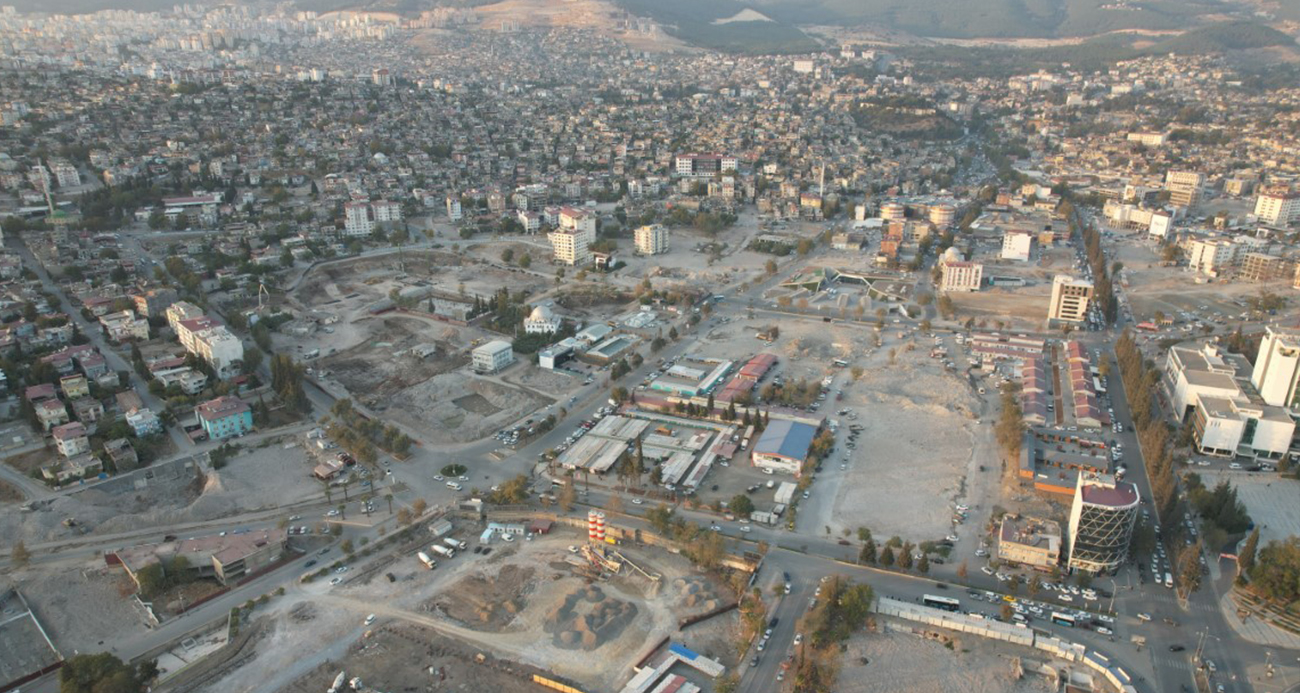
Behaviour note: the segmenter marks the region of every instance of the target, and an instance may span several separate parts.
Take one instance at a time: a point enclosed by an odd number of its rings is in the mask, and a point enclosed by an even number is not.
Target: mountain
[[[757,11],[754,6],[730,0],[614,0],[619,7],[635,15],[650,18],[662,26],[671,35],[689,44],[725,52],[742,53],[787,53],[815,51],[820,45],[788,20],[777,18],[765,8]]]

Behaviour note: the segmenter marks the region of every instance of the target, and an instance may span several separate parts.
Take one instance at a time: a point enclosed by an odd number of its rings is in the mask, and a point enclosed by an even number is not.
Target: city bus
[[[1057,612],[1052,612],[1051,617],[1051,621],[1055,624],[1063,626],[1072,627],[1076,626],[1076,620],[1074,616]]]
[[[927,606],[953,612],[957,612],[960,607],[960,600],[927,594],[923,596],[922,603]]]

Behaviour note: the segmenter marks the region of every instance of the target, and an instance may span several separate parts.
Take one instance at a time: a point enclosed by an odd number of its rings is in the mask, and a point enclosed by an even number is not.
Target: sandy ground
[[[861,362],[866,367],[861,381],[844,386],[845,400],[834,405],[856,411],[864,428],[854,451],[839,450],[849,458],[848,469],[835,491],[834,504],[817,503],[818,516],[800,516],[800,526],[830,527],[833,535],[865,525],[878,536],[898,535],[914,540],[940,539],[950,530],[950,501],[958,494],[973,451],[972,428],[981,404],[963,377],[942,368],[939,361],[929,358],[927,344],[910,351],[892,341]],[[888,351],[895,350],[895,362],[890,365]],[[837,465],[839,454],[828,463]]]
[[[842,693],[895,693],[902,690],[917,693],[1048,693],[1056,689],[1043,677],[1031,673],[1019,681],[1013,677],[1013,658],[1017,653],[1010,645],[1003,648],[976,637],[961,640],[955,650],[948,650],[942,643],[923,639],[906,631],[887,634],[866,634],[853,637],[841,659],[842,667],[837,678],[836,689]],[[904,624],[896,627],[903,629],[909,628]]]

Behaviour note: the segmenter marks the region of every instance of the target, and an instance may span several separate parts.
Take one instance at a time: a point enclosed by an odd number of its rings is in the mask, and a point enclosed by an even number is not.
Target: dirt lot
[[[1011,646],[1003,646],[975,637],[960,640],[954,650],[949,650],[940,642],[921,638],[905,631],[911,627],[905,623],[894,626],[899,632],[858,635],[851,639],[841,659],[843,666],[837,678],[836,690],[845,693],[893,693],[904,690],[916,693],[1046,693],[1056,690],[1045,677],[1028,673],[1018,681],[1013,675],[1013,656],[1030,653]]]
[[[9,503],[21,501],[25,497],[20,489],[6,481],[0,480],[0,503]]]
[[[416,318],[390,315],[360,321],[359,327],[371,335],[366,342],[321,360],[318,366],[331,372],[331,376],[368,405],[376,401],[381,401],[404,389],[436,375],[463,367],[469,360],[465,353],[448,342],[447,338],[454,338],[457,328]],[[417,345],[436,345],[438,352],[423,358],[408,352]]]
[[[51,639],[65,656],[71,656],[72,651],[97,652],[108,650],[113,641],[130,637],[146,632],[143,613],[134,608],[129,597],[134,591],[134,585],[122,570],[105,567],[101,558],[74,565],[67,564],[43,565],[21,571],[15,576],[23,593],[39,616]]]
[[[495,680],[500,690],[529,690],[514,680],[479,679],[472,656],[483,653],[556,673],[590,690],[615,690],[633,674],[630,667],[662,633],[676,632],[677,619],[718,605],[722,590],[695,573],[684,559],[661,551],[619,547],[627,557],[649,572],[663,575],[657,584],[625,567],[620,576],[599,580],[597,572],[568,563],[567,545],[582,542],[580,534],[562,529],[546,538],[507,545],[498,543],[490,557],[468,553],[440,562],[437,570],[427,571],[412,556],[402,556],[384,569],[394,575],[395,583],[378,576],[333,588],[324,583],[296,586],[265,615],[274,621],[273,634],[258,645],[256,656],[241,668],[208,686],[209,691],[242,690],[260,693],[323,691],[341,668],[384,690],[442,690],[440,667],[446,667],[449,679],[456,689],[481,690]],[[720,657],[729,666],[735,663],[726,643],[737,618],[733,612],[694,627],[677,639],[698,650]],[[368,613],[376,614],[376,623],[368,629],[362,623]],[[414,639],[416,650],[399,642]],[[471,529],[456,532],[469,537]]]
[[[495,430],[515,421],[554,401],[542,394],[510,385],[498,380],[475,376],[464,370],[435,376],[402,390],[384,402],[373,402],[372,407],[395,421],[419,431],[424,440],[435,444],[463,442],[483,438]]]

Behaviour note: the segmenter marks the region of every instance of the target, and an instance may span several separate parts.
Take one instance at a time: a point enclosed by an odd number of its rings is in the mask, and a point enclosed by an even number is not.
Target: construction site
[[[296,585],[261,618],[266,634],[255,643],[255,654],[225,676],[209,682],[204,691],[313,692],[327,690],[341,671],[362,679],[367,690],[485,690],[489,684],[501,690],[540,690],[530,684],[535,674],[588,691],[617,691],[671,641],[724,668],[736,665],[733,641],[739,619],[728,589],[691,567],[686,558],[655,548],[612,543],[596,540],[595,518],[586,533],[559,526],[550,533],[506,541],[511,525],[501,525],[474,541],[478,551],[465,550],[451,558],[441,552],[433,570],[412,554],[381,558],[382,568],[360,571],[337,587],[319,583]],[[703,687],[713,678],[696,668],[679,674]]]

